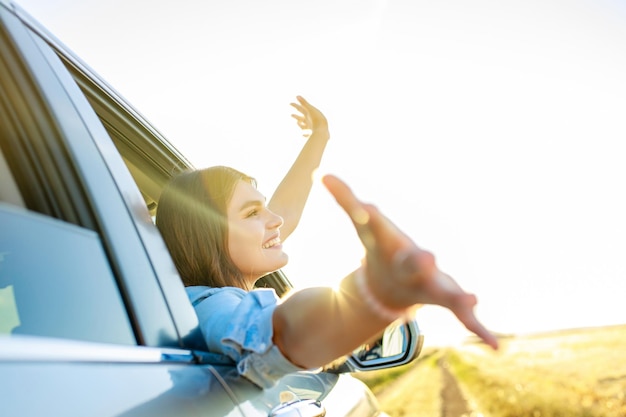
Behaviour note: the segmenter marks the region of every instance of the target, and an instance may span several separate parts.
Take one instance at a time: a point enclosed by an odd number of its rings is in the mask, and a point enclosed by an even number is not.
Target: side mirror
[[[379,339],[371,343],[362,345],[358,348],[348,357],[346,361],[330,371],[337,373],[366,371],[390,368],[407,364],[411,362],[418,357],[421,351],[423,343],[423,336],[420,331],[417,321],[414,319],[407,323],[397,322],[390,324],[385,330]]]

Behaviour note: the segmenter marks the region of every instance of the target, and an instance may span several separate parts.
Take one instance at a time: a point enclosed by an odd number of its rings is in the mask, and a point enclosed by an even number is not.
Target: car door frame
[[[15,15],[7,12],[3,17],[19,52],[24,66],[28,68],[32,77],[31,84],[41,93],[41,109],[49,113],[45,116],[50,122],[49,131],[58,133],[47,135],[47,141],[54,135],[54,143],[40,144],[48,147],[50,163],[60,167],[71,167],[74,172],[67,172],[56,186],[48,190],[49,198],[54,197],[58,200],[56,206],[73,206],[78,215],[68,216],[64,213],[55,213],[57,217],[97,231],[102,239],[130,317],[138,344],[159,347],[183,347],[184,340],[198,330],[197,319],[165,245],[153,224],[142,196],[112,140],[89,102],[62,60],[61,56],[101,86],[103,96],[116,103],[121,112],[135,118],[135,123],[150,126],[115,91],[91,72],[88,67],[35,22],[26,19],[26,14],[19,14],[20,19],[14,19]],[[60,191],[70,182],[67,178],[80,179],[71,183],[71,201]]]

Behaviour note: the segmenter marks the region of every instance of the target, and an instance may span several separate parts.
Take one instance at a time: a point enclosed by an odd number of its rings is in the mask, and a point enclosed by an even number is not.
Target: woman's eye
[[[246,217],[252,217],[258,215],[258,210],[253,210],[249,212]]]

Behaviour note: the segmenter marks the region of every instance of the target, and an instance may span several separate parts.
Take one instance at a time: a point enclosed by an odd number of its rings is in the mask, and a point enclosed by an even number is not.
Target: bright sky
[[[321,171],[339,174],[362,198],[375,203],[420,244],[436,253],[440,266],[479,297],[478,315],[488,327],[501,332],[522,332],[626,323],[626,209],[624,147],[626,129],[626,3],[620,0],[437,1],[409,0],[253,0],[157,2],[150,0],[23,0],[18,3],[49,29],[132,103],[198,167],[228,164],[256,177],[268,198],[304,142],[291,116],[290,103],[298,93],[320,108],[329,119],[332,136]],[[319,183],[313,192],[300,227],[284,246],[291,260],[285,270],[296,286],[331,285],[358,265],[363,251],[345,216]],[[418,315],[427,343],[465,334],[447,311],[427,306]]]

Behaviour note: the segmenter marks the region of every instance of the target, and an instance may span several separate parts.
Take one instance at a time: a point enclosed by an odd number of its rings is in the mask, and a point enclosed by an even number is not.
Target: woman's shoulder
[[[275,303],[278,297],[273,289],[263,288],[255,289],[251,291],[246,291],[237,287],[218,287],[196,286],[190,286],[185,288],[188,296],[191,302],[194,306],[210,297],[212,300],[216,301],[221,300],[240,301],[246,298],[250,298],[256,300],[259,304],[264,305]]]
[[[185,289],[190,300],[194,305],[210,297],[215,299],[224,297],[229,298],[236,298],[241,299],[247,294],[243,289],[235,287],[219,287],[197,286],[187,286]]]

